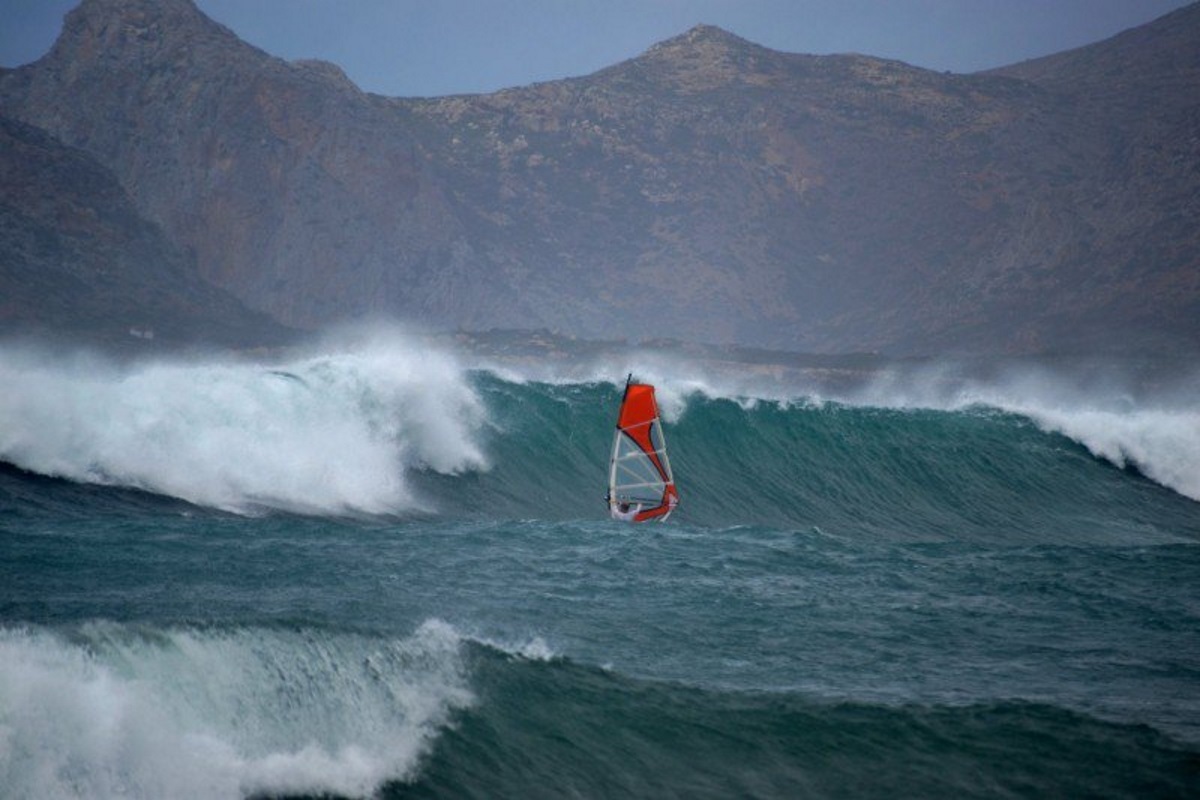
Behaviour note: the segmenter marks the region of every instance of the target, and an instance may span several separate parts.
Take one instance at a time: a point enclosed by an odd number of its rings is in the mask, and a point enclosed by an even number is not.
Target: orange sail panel
[[[610,466],[608,502],[613,516],[634,521],[665,520],[679,503],[679,497],[671,471],[653,386],[629,381],[626,386],[618,417]]]

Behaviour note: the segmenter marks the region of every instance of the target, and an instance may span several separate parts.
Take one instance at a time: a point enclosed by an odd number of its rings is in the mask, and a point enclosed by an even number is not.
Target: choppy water
[[[0,346],[0,793],[15,798],[320,796],[447,797],[1025,797],[1058,796],[1197,797],[1200,789],[1200,405],[1187,391],[1145,390],[1031,372],[957,383],[933,372],[882,376],[853,390],[737,380],[651,358],[585,368],[467,369],[458,360],[398,338],[266,364],[208,360],[127,364]],[[666,525],[632,527],[604,518],[604,464],[625,369],[658,383],[683,506]]]

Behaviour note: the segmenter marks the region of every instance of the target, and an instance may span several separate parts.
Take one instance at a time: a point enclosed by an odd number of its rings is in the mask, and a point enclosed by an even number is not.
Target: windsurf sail
[[[634,521],[665,520],[677,506],[679,497],[671,471],[653,385],[632,382],[632,374],[627,381],[617,421],[609,472],[608,504],[613,517]]]

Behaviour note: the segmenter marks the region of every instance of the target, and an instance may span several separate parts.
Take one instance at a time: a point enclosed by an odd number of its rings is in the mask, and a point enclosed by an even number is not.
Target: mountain
[[[140,217],[113,174],[82,151],[67,147],[41,130],[0,116],[0,255],[0,335],[36,333],[138,349],[202,345],[230,347],[286,343],[292,334],[262,313],[251,312],[231,296],[202,280],[193,266],[154,224]]]
[[[91,154],[117,176],[138,210],[191,258],[204,278],[290,326],[313,327],[364,316],[394,316],[450,329],[545,328],[595,338],[672,338],[798,350],[912,353],[1149,350],[1200,346],[1200,81],[1200,4],[1084,49],[977,75],[944,74],[865,56],[811,56],[770,51],[712,26],[700,26],[594,75],[479,95],[426,99],[387,98],[360,92],[333,64],[282,61],[253,48],[182,0],[86,0],[67,17],[60,39],[41,61],[0,75],[0,102],[5,112]]]

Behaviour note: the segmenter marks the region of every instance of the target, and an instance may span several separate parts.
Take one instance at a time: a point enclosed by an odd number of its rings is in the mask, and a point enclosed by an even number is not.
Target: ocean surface
[[[1200,381],[1185,369],[1147,373],[1095,363],[1005,367],[969,374],[952,365],[908,365],[856,377],[681,362],[649,352],[601,362],[484,363],[399,334],[376,335],[265,361],[198,356],[126,361],[17,343],[0,344],[0,790],[2,798],[537,797],[835,798],[1200,797]],[[667,523],[632,526],[605,518],[606,460],[626,372],[657,385],[682,506]]]

